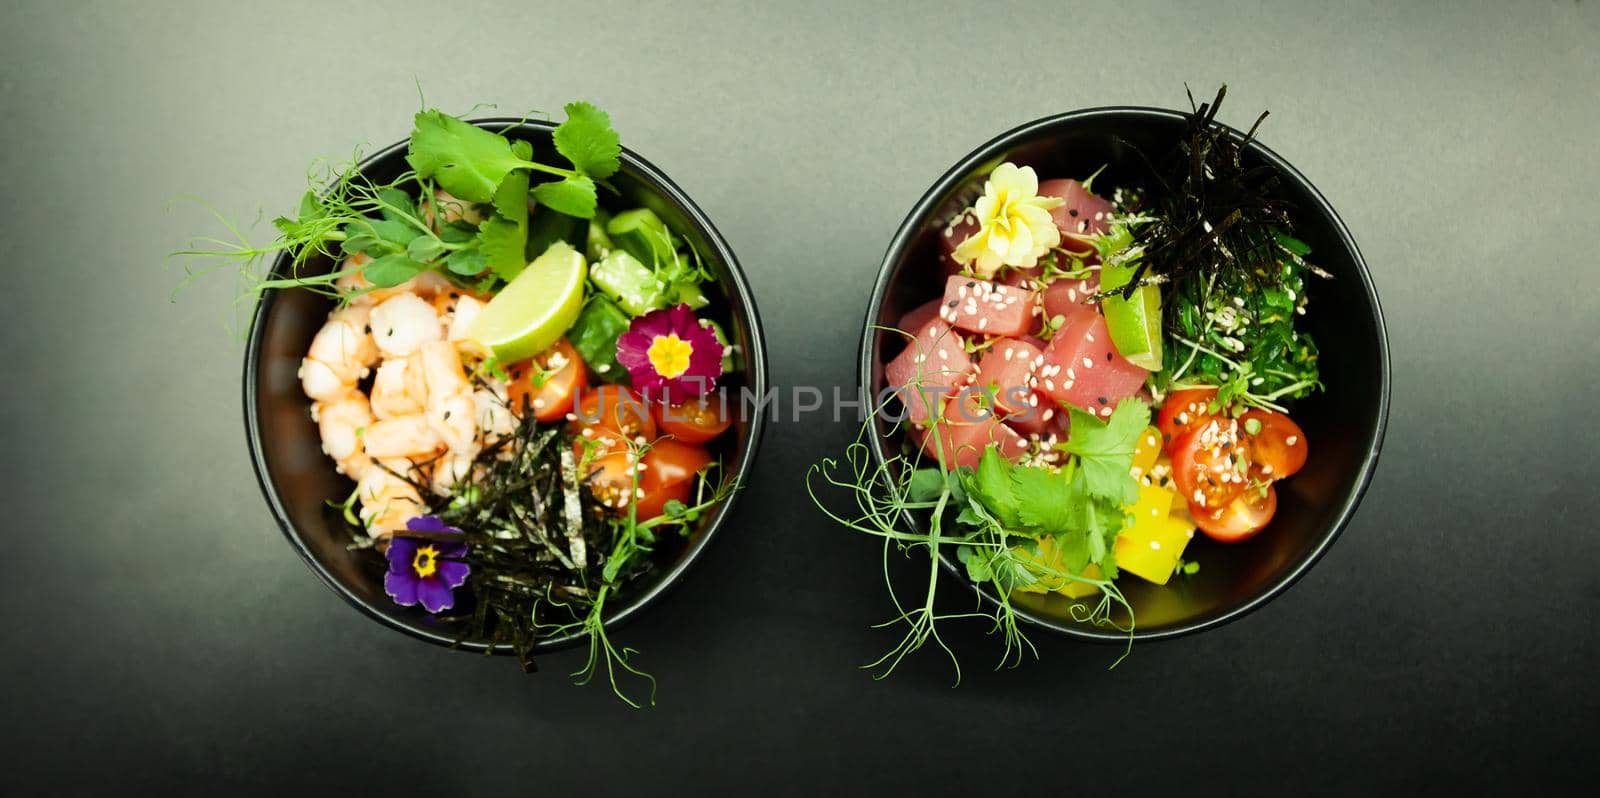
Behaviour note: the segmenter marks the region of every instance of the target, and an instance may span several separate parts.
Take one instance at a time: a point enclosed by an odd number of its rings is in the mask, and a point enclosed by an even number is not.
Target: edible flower
[[[956,261],[986,279],[993,276],[1001,266],[1032,268],[1044,254],[1060,244],[1060,233],[1049,211],[1065,202],[1062,198],[1038,196],[1038,177],[1032,168],[1004,162],[992,171],[985,185],[983,196],[978,199],[973,208],[979,227],[956,247],[952,255]]]
[[[430,614],[454,607],[453,590],[463,584],[470,573],[470,566],[459,560],[467,553],[467,545],[405,536],[400,533],[391,538],[387,552],[388,569],[384,579],[385,592],[401,606],[412,606],[420,603]],[[447,525],[435,515],[421,515],[407,521],[407,530],[415,532],[462,534],[462,530]]]
[[[687,303],[650,312],[633,320],[629,328],[617,341],[617,361],[629,370],[633,387],[648,399],[676,402],[705,395],[713,389],[721,372],[723,349],[714,332],[697,318]]]

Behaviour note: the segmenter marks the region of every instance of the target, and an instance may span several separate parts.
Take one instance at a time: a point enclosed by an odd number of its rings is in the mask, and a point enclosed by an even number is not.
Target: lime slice
[[[555,343],[576,319],[582,307],[587,268],[584,256],[564,241],[557,241],[533,261],[490,300],[468,329],[468,335],[492,350],[502,364],[514,363],[535,355]]]
[[[1159,287],[1154,285],[1141,285],[1133,290],[1129,297],[1113,296],[1103,298],[1100,303],[1113,344],[1121,355],[1135,365],[1150,371],[1159,371],[1162,365],[1161,316]]]

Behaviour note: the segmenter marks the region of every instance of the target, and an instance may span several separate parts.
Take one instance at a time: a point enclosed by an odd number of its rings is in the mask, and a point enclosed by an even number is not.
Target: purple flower
[[[714,388],[721,371],[723,348],[712,330],[697,319],[687,304],[681,304],[671,308],[653,311],[633,320],[628,331],[620,336],[617,343],[617,361],[629,370],[634,388],[648,399],[678,402],[707,394]]]
[[[430,614],[454,607],[453,589],[463,584],[470,573],[470,566],[459,560],[468,552],[466,543],[449,543],[403,536],[400,532],[391,538],[387,552],[388,568],[384,581],[385,592],[401,606],[412,606],[420,603]],[[437,516],[421,515],[407,521],[407,530],[420,532],[462,534],[461,530],[445,525]]]

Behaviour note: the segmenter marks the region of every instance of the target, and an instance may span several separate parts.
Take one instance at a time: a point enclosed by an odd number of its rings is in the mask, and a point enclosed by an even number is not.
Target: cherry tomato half
[[[1223,508],[1209,510],[1191,505],[1191,514],[1196,524],[1206,535],[1220,542],[1238,542],[1250,538],[1266,527],[1275,513],[1277,501],[1275,489],[1270,484],[1261,488],[1252,488],[1239,495]]]
[[[1209,403],[1216,398],[1217,391],[1213,388],[1192,388],[1178,390],[1169,394],[1159,413],[1156,423],[1162,434],[1164,443],[1170,453],[1173,449],[1175,442],[1186,433],[1201,426],[1213,417],[1209,410]]]
[[[1247,435],[1252,462],[1251,475],[1256,481],[1267,482],[1288,477],[1300,470],[1309,455],[1306,437],[1300,427],[1286,414],[1252,408],[1240,417],[1241,430]]]
[[[690,400],[678,405],[659,403],[653,405],[652,410],[659,432],[683,443],[692,444],[703,444],[715,438],[727,429],[732,424],[732,415],[725,402],[720,397],[708,395],[697,400]]]
[[[1249,444],[1239,437],[1239,425],[1236,420],[1217,417],[1208,420],[1206,424],[1181,435],[1171,444],[1172,477],[1182,497],[1195,507],[1197,516],[1225,506],[1246,488],[1250,464]]]
[[[571,426],[575,432],[587,428],[615,433],[631,440],[642,437],[645,442],[655,439],[657,432],[655,422],[644,400],[627,387],[615,385],[603,385],[583,393],[577,404],[576,417]]]
[[[712,461],[710,455],[701,447],[664,438],[654,443],[638,466],[632,466],[634,457],[626,451],[616,451],[597,456],[587,467],[587,480],[594,497],[609,511],[620,515],[628,513],[631,499],[636,521],[646,521],[662,515],[669,501],[688,502],[692,495],[695,477]]]
[[[512,409],[520,414],[526,400],[534,418],[542,422],[560,421],[573,409],[575,395],[587,386],[587,374],[584,360],[564,338],[529,361],[513,368],[511,381],[507,387]]]

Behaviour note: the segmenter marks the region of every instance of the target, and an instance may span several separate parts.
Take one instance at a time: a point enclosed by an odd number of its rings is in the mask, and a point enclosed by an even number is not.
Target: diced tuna
[[[1037,399],[1033,398],[1034,371],[1042,361],[1043,349],[1020,339],[1004,339],[997,342],[984,353],[979,361],[975,382],[977,386],[993,393],[995,407],[1006,417],[1032,411],[1037,412]]]
[[[980,229],[976,217],[971,211],[966,211],[952,224],[940,229],[939,234],[941,253],[941,266],[944,274],[951,275],[959,273],[963,267],[954,259],[954,251],[964,240]]]
[[[888,384],[899,390],[902,402],[906,404],[911,423],[918,424],[926,422],[941,399],[966,382],[973,370],[971,356],[964,350],[962,337],[947,324],[936,318],[922,327],[904,351],[885,367],[885,376]]]
[[[1036,309],[1033,292],[1024,289],[972,278],[951,276],[947,280],[940,316],[945,322],[957,328],[987,335],[1014,337],[1029,332],[1033,326]]]
[[[1089,192],[1079,181],[1070,179],[1046,180],[1039,184],[1039,196],[1061,197],[1065,203],[1050,211],[1063,237],[1062,248],[1075,252],[1086,252],[1092,250],[1081,238],[1105,232],[1109,226],[1108,220],[1113,210],[1110,202]]]
[[[942,303],[943,299],[935,299],[913,309],[902,316],[897,325],[897,329],[909,333],[920,330],[929,323],[939,318],[939,309]]]
[[[1042,291],[1042,307],[1041,324],[1059,315],[1064,317],[1069,321],[1083,313],[1097,313],[1097,307],[1085,301],[1098,290],[1098,271],[1081,280],[1065,278],[1055,280]]]
[[[941,422],[937,427],[938,435],[928,434],[921,445],[925,454],[929,458],[937,458],[936,442],[943,445],[946,468],[952,470],[960,466],[976,467],[985,449],[991,445],[997,446],[1001,455],[1009,459],[1021,458],[1028,450],[1027,442],[1013,430],[1000,422],[997,416],[973,400],[982,395],[976,391],[970,391],[946,401]],[[964,413],[960,407],[964,405],[968,408]]]
[[[1121,399],[1135,395],[1141,389],[1148,372],[1128,361],[1115,351],[1103,317],[1098,313],[1076,315],[1058,331],[1045,351],[1045,359],[1036,376],[1039,391],[1057,401],[1071,404],[1102,416],[1109,416],[1114,405]]]

